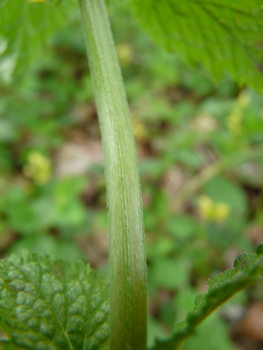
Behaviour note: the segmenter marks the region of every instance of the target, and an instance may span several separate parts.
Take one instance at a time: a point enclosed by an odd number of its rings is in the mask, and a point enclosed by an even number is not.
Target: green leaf
[[[74,0],[63,1],[58,7],[48,3],[35,3],[28,0],[8,0],[0,2],[0,11],[1,15],[0,26],[0,77],[6,81],[10,80],[13,74],[22,74],[30,64],[36,60],[50,40],[55,31],[61,28],[76,16],[77,4]]]
[[[238,350],[233,348],[233,344],[229,338],[228,333],[228,326],[226,322],[218,315],[214,313],[200,325],[198,330],[198,334],[194,337],[187,339],[183,346],[184,350],[202,350],[206,349],[219,350]]]
[[[57,260],[53,257],[33,254],[23,251],[19,254],[14,254],[1,262],[0,275],[0,327],[8,336],[8,341],[1,340],[0,348],[4,350],[8,349],[57,350],[108,350],[108,316],[109,312],[108,295],[108,288],[103,279],[99,277],[87,266],[82,262]]]
[[[170,50],[177,50],[184,61],[193,65],[200,61],[216,81],[220,80],[227,71],[234,80],[241,84],[248,84],[259,92],[263,92],[262,59],[262,47],[263,17],[262,0],[186,0],[182,1],[176,0],[132,0],[135,14],[143,26],[156,41],[164,45]]]
[[[235,213],[243,215],[247,212],[248,205],[247,204],[247,200],[244,190],[235,183],[221,176],[217,176],[212,179],[204,185],[204,192],[213,199],[216,203],[226,203]]]
[[[151,272],[153,277],[152,278],[155,284],[159,287],[163,287],[172,290],[181,287],[181,288],[187,284],[188,280],[188,267],[186,262],[172,259],[173,258],[164,257],[166,258],[155,258],[153,262],[152,270]],[[176,270],[176,275],[175,273]]]
[[[249,256],[245,253],[240,254],[235,260],[234,267],[225,271],[221,274],[216,276],[213,280],[208,280],[208,291],[206,294],[197,296],[195,303],[195,307],[193,311],[187,314],[185,322],[182,322],[177,325],[174,335],[170,339],[162,341],[157,341],[157,345],[151,349],[154,350],[175,350],[179,349],[182,343],[190,336],[194,335],[196,327],[201,323],[218,307],[238,292],[258,282],[263,272],[263,243],[258,246],[256,253]]]

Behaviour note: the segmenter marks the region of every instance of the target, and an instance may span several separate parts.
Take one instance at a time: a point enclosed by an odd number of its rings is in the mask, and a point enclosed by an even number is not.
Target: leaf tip
[[[263,243],[262,243],[260,244],[259,244],[256,250],[256,254],[259,256],[263,255]]]
[[[248,256],[246,252],[244,252],[239,255],[238,255],[234,261],[233,266],[236,270],[241,270],[247,266],[248,262]]]

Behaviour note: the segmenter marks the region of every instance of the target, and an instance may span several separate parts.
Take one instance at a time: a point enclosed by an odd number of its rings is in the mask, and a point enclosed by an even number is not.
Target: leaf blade
[[[77,7],[73,0],[63,1],[59,6],[55,6],[49,2],[45,3],[29,2],[29,0],[6,0],[0,3],[1,18],[0,23],[0,76],[5,81],[10,81],[13,75],[18,76],[22,74],[26,69],[30,65],[37,59],[40,54],[50,41],[55,31],[60,29],[76,15]],[[1,44],[3,48],[1,51]]]
[[[153,38],[157,42],[165,46],[170,50],[177,50],[183,60],[189,65],[194,66],[200,61],[215,81],[219,81],[226,72],[241,85],[246,83],[259,92],[263,91],[262,59],[263,55],[262,48],[263,18],[262,1],[256,0],[235,0],[230,2],[226,0],[187,0],[183,2],[176,0],[164,0],[160,1],[154,0],[132,0],[134,12],[140,23]]]
[[[168,340],[158,341],[152,350],[177,350],[187,338],[193,335],[198,325],[212,313],[216,309],[222,304],[238,292],[254,284],[259,281],[263,272],[263,243],[258,246],[256,253],[249,256],[245,253],[240,254],[235,260],[234,267],[225,271],[213,279],[208,281],[209,288],[207,293],[196,297],[195,303],[195,307],[193,311],[188,313],[185,321],[178,324],[174,334]]]
[[[18,255],[12,255],[3,261],[0,271],[0,326],[9,337],[9,340],[0,342],[0,348],[19,348],[34,349],[75,350],[79,349],[88,350],[108,350],[108,288],[102,280],[82,262],[67,261],[57,260],[51,257],[38,256],[34,254],[23,253]]]

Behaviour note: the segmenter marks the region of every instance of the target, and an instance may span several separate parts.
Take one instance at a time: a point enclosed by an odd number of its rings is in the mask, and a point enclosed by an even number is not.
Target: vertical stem
[[[140,188],[136,154],[127,101],[109,22],[105,6],[104,0],[79,0],[80,5],[90,67],[98,112],[105,158],[105,166],[107,193],[110,240],[110,350],[144,350],[146,346],[147,321],[146,268],[143,218]]]

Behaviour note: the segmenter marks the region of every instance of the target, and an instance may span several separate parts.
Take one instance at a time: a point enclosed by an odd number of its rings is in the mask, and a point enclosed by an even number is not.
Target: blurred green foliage
[[[149,346],[154,342],[153,334],[168,335],[192,308],[195,296],[206,290],[205,284],[208,278],[232,265],[236,255],[242,251],[252,252],[263,239],[263,212],[262,189],[263,167],[263,100],[256,93],[244,87],[240,89],[226,76],[217,87],[212,83],[202,69],[192,71],[181,62],[176,53],[169,53],[155,46],[147,36],[139,30],[125,3],[116,0],[110,2],[109,8],[116,45],[127,91],[139,159],[144,206],[148,267],[148,282],[150,317],[149,326]],[[0,84],[0,250],[2,257],[21,248],[53,254],[60,258],[81,258],[99,268],[107,275],[107,222],[105,190],[101,152],[85,145],[99,144],[100,138],[82,31],[77,14],[73,8],[72,21],[54,36],[48,49],[23,73],[10,82]],[[183,349],[197,350],[207,348],[214,350],[239,349],[230,339],[227,324],[217,312],[200,329],[200,335],[186,342]],[[80,164],[91,158],[87,164],[69,175],[61,170],[61,151],[73,144],[73,154],[78,152],[78,146],[83,146],[86,154]],[[262,291],[246,294],[226,305],[245,305],[250,301],[262,300]],[[76,163],[70,163],[72,155],[66,153],[66,159],[73,171]]]

